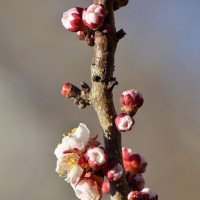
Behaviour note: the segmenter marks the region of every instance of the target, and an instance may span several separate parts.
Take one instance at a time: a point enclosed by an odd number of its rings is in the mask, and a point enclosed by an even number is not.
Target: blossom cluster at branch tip
[[[106,153],[104,148],[99,146],[100,142],[97,140],[97,136],[93,137],[90,137],[90,132],[86,125],[80,122],[80,125],[67,134],[63,135],[62,143],[58,144],[54,152],[57,159],[57,165],[55,171],[60,175],[58,176],[64,177],[66,182],[70,183],[75,192],[76,196],[80,199],[95,200],[100,200],[103,192],[102,187],[104,180],[105,175],[109,180],[116,181],[120,179],[123,174],[123,169],[121,165],[116,161],[111,166],[108,161],[108,157]],[[108,187],[106,188],[108,192]]]

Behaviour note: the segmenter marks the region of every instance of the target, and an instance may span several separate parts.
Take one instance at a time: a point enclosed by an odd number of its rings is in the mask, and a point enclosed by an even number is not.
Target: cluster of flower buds
[[[141,155],[133,153],[131,149],[129,148],[125,148],[125,146],[122,150],[123,166],[125,171],[126,177],[129,187],[131,191],[128,196],[128,200],[156,200],[158,199],[157,195],[153,192],[152,192],[147,188],[145,188],[145,181],[142,175],[142,173],[144,173],[146,169],[147,163],[143,157]],[[102,187],[102,193],[106,194],[109,193],[110,189],[110,185],[107,179],[105,179],[103,184]],[[117,176],[117,170],[112,174],[116,174],[114,175]]]
[[[132,118],[136,113],[139,107],[140,108],[142,106],[144,101],[142,95],[139,91],[133,89],[131,90],[124,91],[120,97],[121,110],[124,112],[120,114],[116,117],[115,122],[117,128],[120,132],[124,132],[129,131],[131,130],[135,122],[133,118]]]
[[[88,92],[89,94],[90,88],[86,83],[82,82],[81,84],[82,90],[81,90],[77,87],[70,83],[65,83],[62,88],[61,93],[61,95],[67,98],[71,98],[74,102],[74,104],[78,105],[79,108],[82,109],[89,105],[90,105],[90,104],[87,98],[87,96]]]
[[[104,22],[104,20],[107,14],[107,10],[106,9],[103,5],[95,3],[94,3],[89,6],[89,7],[84,9],[79,7],[72,8],[68,10],[69,11],[63,13],[63,16],[61,20],[64,27],[69,31],[73,32],[77,32],[77,36],[80,40],[84,40],[88,46],[94,46],[94,31],[102,27]]]
[[[114,10],[118,10],[118,9],[127,5],[129,1],[130,0],[115,0],[114,3]]]
[[[57,162],[56,171],[61,177],[64,177],[66,182],[70,183],[74,190],[76,195],[79,199],[96,200],[100,200],[103,192],[108,191],[108,190],[104,183],[104,191],[102,189],[104,179],[104,175],[107,179],[106,180],[114,181],[118,181],[124,173],[121,165],[117,162],[107,163],[108,158],[103,147],[99,147],[100,143],[97,139],[97,136],[92,138],[90,136],[90,132],[86,125],[80,122],[80,125],[62,138],[62,143],[57,146],[54,153],[57,158]]]

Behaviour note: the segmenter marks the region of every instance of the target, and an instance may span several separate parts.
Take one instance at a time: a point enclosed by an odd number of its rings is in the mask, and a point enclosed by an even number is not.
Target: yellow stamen
[[[72,131],[68,133],[68,136],[71,136],[76,132],[77,128],[75,128],[71,130]]]
[[[77,165],[79,158],[79,156],[77,154],[73,153],[69,153],[67,154],[66,154],[62,161],[62,164],[60,164],[60,168],[59,172],[60,170],[59,176],[63,176],[66,174],[64,173],[69,174],[72,169]]]

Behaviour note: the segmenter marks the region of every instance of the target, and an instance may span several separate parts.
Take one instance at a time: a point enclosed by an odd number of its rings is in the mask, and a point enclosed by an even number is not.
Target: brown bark
[[[105,148],[109,158],[109,161],[117,160],[118,162],[122,164],[122,155],[121,148],[122,150],[121,141],[121,134],[116,128],[114,121],[117,115],[114,107],[112,90],[114,85],[115,79],[113,78],[114,66],[114,58],[115,52],[119,38],[116,32],[115,25],[112,0],[94,0],[95,3],[99,3],[104,5],[108,9],[108,14],[105,20],[105,23],[111,25],[111,30],[105,34],[99,31],[95,31],[95,52],[93,60],[91,67],[91,71],[92,87],[90,93],[90,102],[93,106],[97,114],[102,128],[104,133]],[[111,182],[111,200],[127,200],[128,187],[125,178],[124,174],[118,183]],[[124,34],[123,30],[121,34]]]

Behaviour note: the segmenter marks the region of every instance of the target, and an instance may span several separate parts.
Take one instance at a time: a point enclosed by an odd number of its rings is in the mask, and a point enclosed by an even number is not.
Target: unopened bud
[[[91,4],[88,8],[83,11],[83,17],[82,15],[83,21],[83,23],[88,27],[93,30],[97,30],[98,29],[103,25],[104,20],[107,13],[107,12],[104,6],[100,4],[94,3],[92,4]]]
[[[136,174],[145,172],[147,164],[146,160],[139,154],[135,154],[129,151],[128,152],[128,148],[122,148],[123,159],[123,163],[125,171],[130,173],[131,176],[136,175]]]
[[[84,156],[85,156],[86,160],[87,160],[90,167],[95,170],[99,170],[107,161],[107,154],[106,156],[105,151],[103,147],[99,147],[93,146],[94,147],[89,147],[86,152]]]
[[[82,30],[83,28],[82,16],[83,8],[77,7],[73,8],[72,8],[66,12],[63,13],[63,16],[61,20],[64,27],[68,30],[72,32],[76,32]]]
[[[120,163],[117,162],[117,161],[113,161],[107,165],[104,169],[104,173],[108,180],[114,181],[118,181],[122,176],[124,172],[123,168]]]
[[[75,98],[80,95],[81,92],[80,89],[73,85],[74,84],[69,83],[65,83],[62,88],[61,93],[62,96],[69,98],[73,97],[74,98]]]
[[[131,130],[135,122],[133,118],[129,115],[125,113],[121,113],[120,116],[119,114],[115,120],[115,123],[117,128],[120,132],[124,132],[129,131]]]
[[[78,31],[77,34],[78,39],[80,40],[84,40],[87,34],[85,31]]]
[[[143,98],[142,94],[139,91],[135,90],[131,89],[133,90],[130,90],[124,91],[120,97],[121,109],[125,112],[131,115],[133,115],[138,111],[136,110],[142,106],[144,101]]]
[[[158,200],[158,195],[154,192],[150,191],[150,189],[149,188],[145,188],[140,191],[131,191],[128,195],[128,200]]]
[[[142,175],[141,174],[138,174],[128,177],[128,182],[129,186],[131,189],[132,190],[138,191],[143,189],[145,185],[145,181]]]

